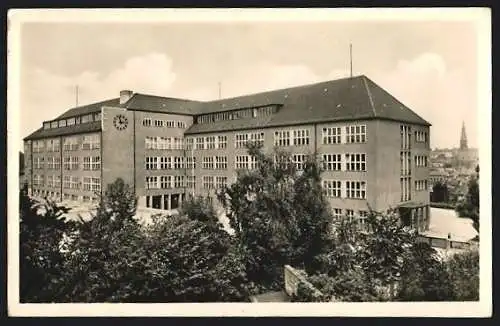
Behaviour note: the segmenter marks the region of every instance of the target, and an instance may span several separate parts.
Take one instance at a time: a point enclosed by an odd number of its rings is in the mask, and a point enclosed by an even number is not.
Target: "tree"
[[[20,191],[20,287],[19,292],[21,302],[52,302],[58,299],[55,295],[65,281],[63,270],[64,257],[61,251],[61,245],[66,233],[71,232],[73,225],[65,220],[63,215],[68,212],[67,208],[58,206],[53,202],[40,203],[33,200],[27,195],[27,185]]]
[[[256,159],[256,169],[248,171],[239,171],[236,182],[219,194],[218,198],[225,210],[231,226],[234,230],[238,245],[245,254],[248,276],[251,281],[263,284],[269,288],[282,289],[283,265],[288,264],[295,266],[310,266],[316,255],[322,252],[328,241],[327,233],[332,216],[321,188],[319,175],[321,171],[316,160],[312,158],[305,163],[301,176],[288,153],[275,151],[270,155],[263,154],[259,145],[249,144],[247,153]]]
[[[479,300],[479,251],[473,249],[464,252],[455,254],[446,262],[446,266],[451,279],[454,295],[454,299],[458,301],[475,301]]]
[[[199,196],[197,197],[190,197],[185,201],[184,201],[180,210],[179,214],[187,216],[189,219],[207,223],[214,226],[220,227],[221,225],[214,207],[208,197]]]
[[[468,190],[464,200],[458,204],[456,209],[458,214],[463,217],[468,217],[472,219],[474,228],[479,232],[479,180],[478,176],[474,176],[469,179],[468,185]],[[475,170],[479,171],[478,166]]]

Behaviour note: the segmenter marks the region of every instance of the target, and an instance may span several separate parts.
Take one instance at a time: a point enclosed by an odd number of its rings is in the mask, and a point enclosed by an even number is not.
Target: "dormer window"
[[[49,122],[45,122],[43,125],[43,129],[50,129],[50,123]]]
[[[60,120],[59,123],[59,127],[66,127],[66,120]]]
[[[51,128],[57,128],[58,126],[58,122],[57,121],[53,121],[52,123],[51,121]]]
[[[81,123],[81,119],[78,115],[78,117],[75,117],[75,122],[76,124],[80,124]]]
[[[71,118],[67,119],[67,126],[70,126],[75,124],[75,118]]]

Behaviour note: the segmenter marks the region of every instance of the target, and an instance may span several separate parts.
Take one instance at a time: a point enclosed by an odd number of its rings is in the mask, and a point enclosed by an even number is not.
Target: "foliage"
[[[446,262],[446,266],[451,279],[451,283],[453,287],[454,299],[458,301],[475,301],[479,300],[479,254],[478,250],[470,250],[465,252],[455,254]]]
[[[29,198],[26,185],[20,192],[20,287],[19,291],[20,301],[24,303],[49,302],[53,301],[53,294],[58,292],[64,280],[62,269],[64,258],[60,250],[65,233],[71,232],[72,224],[66,222],[63,214],[67,212],[67,208],[57,206],[54,202],[39,203]]]
[[[214,208],[209,199],[209,197],[198,196],[196,197],[190,197],[185,201],[184,201],[180,210],[180,215],[186,215],[189,219],[196,220],[202,222],[207,223],[214,226],[219,226],[220,223],[218,219],[217,214]]]
[[[225,210],[231,227],[235,230],[236,241],[244,254],[249,280],[254,282],[264,284],[270,288],[282,287],[283,268],[285,264],[310,267],[316,255],[324,251],[328,243],[327,234],[332,217],[320,185],[320,168],[314,159],[307,160],[301,175],[296,169],[288,153],[276,151],[270,155],[263,154],[259,146],[250,144],[248,148],[249,154],[257,160],[257,168],[249,171],[240,171],[234,184],[219,193],[218,198]],[[277,162],[273,162],[276,156]]]
[[[457,205],[457,211],[460,217],[468,217],[472,219],[474,228],[479,232],[479,177],[473,176],[469,181],[468,186],[468,190],[464,200]],[[479,170],[477,167],[477,171]]]

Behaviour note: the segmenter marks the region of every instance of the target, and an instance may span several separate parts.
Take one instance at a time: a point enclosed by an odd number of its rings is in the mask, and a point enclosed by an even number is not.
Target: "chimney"
[[[130,90],[124,90],[120,91],[120,98],[119,103],[122,104],[126,103],[132,96],[133,94],[134,93]]]

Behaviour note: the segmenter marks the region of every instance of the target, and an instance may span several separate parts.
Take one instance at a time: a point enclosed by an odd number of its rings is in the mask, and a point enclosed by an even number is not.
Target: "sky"
[[[244,22],[206,23],[186,22],[164,23],[23,23],[21,30],[20,85],[20,138],[41,127],[43,121],[52,119],[75,105],[76,100],[75,89],[78,84],[78,100],[80,105],[117,97],[122,88],[148,94],[197,100],[218,99],[220,81],[222,98],[346,77],[349,73],[349,43],[353,48],[353,74],[367,76],[432,124],[431,131],[431,148],[458,147],[461,127],[464,120],[470,147],[478,147],[477,122],[477,64],[476,31],[473,23],[456,21],[408,22],[322,21],[318,22]]]

